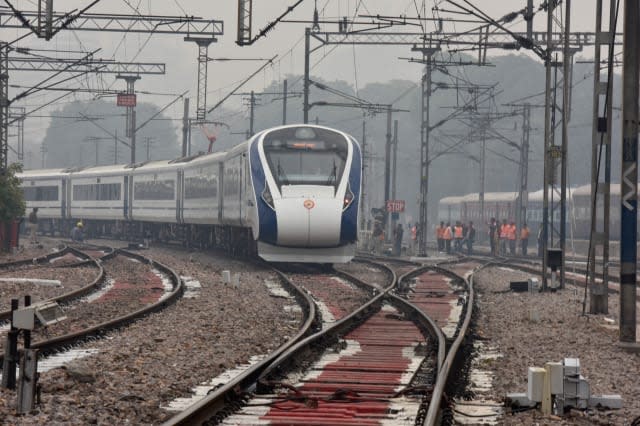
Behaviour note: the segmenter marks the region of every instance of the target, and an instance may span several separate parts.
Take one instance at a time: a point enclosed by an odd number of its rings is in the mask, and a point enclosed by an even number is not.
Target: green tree
[[[9,222],[23,216],[25,212],[25,203],[20,185],[20,179],[15,176],[18,173],[22,171],[22,166],[17,163],[9,165],[6,175],[0,175],[0,222]]]

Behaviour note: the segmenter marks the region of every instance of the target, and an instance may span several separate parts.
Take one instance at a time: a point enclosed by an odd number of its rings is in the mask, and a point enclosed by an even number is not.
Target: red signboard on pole
[[[135,107],[136,105],[136,95],[134,94],[126,94],[122,93],[124,94],[117,94],[117,106],[128,107]]]
[[[386,208],[387,212],[395,213],[399,213],[404,212],[405,208],[405,200],[387,200],[386,204]]]

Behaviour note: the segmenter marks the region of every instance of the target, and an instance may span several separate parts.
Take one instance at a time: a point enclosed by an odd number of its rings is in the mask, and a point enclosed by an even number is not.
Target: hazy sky
[[[103,0],[91,11],[102,13],[172,15],[192,15],[224,21],[225,34],[208,49],[210,58],[266,58],[278,55],[277,60],[251,81],[243,90],[260,90],[275,80],[280,80],[288,74],[302,74],[304,62],[304,27],[309,24],[282,23],[252,46],[240,48],[236,44],[237,1],[169,0]],[[32,36],[17,44],[23,47],[72,50],[87,50],[102,49],[96,56],[124,61],[163,62],[167,64],[167,76],[145,76],[135,84],[138,90],[177,94],[187,90],[195,105],[197,74],[197,49],[195,43],[183,41],[182,37],[169,35],[125,35],[114,33],[102,33],[65,31],[58,34],[52,41],[46,42]],[[312,57],[313,73],[328,80],[343,79],[356,87],[390,77],[418,80],[421,68],[397,58],[412,55],[408,48],[387,49],[341,46],[335,49],[323,48]],[[311,20],[315,3],[324,19],[333,19],[344,16],[371,15],[403,15],[414,17],[424,9],[428,17],[433,17],[432,9],[436,3],[441,9],[459,10],[446,1],[394,0],[305,0],[287,19],[293,20]],[[208,76],[208,106],[214,105],[233,87],[260,66],[260,62],[210,62]],[[254,34],[293,4],[297,0],[254,0]],[[594,30],[596,0],[573,0],[572,30],[590,32]],[[472,3],[494,18],[499,18],[510,12],[523,8],[527,0],[474,0]],[[86,76],[64,84],[69,87],[80,87],[124,89],[124,81],[116,81],[112,76]],[[50,120],[44,117],[29,119],[26,123],[26,141],[38,142]],[[11,72],[10,84],[27,85],[47,77],[47,73],[25,73]],[[49,99],[60,96],[60,92],[33,95],[23,103],[30,110]],[[56,0],[53,5],[57,11],[67,11],[87,5],[89,1]],[[164,105],[174,98],[170,96],[139,95],[139,100]],[[2,41],[10,41],[23,34],[24,30],[0,30]],[[35,2],[28,0],[11,0],[12,4],[21,10],[33,10]],[[372,54],[379,60],[380,67],[363,67],[358,64]],[[545,30],[546,14],[540,11],[534,20],[536,30]],[[182,105],[180,101],[166,112],[176,119],[182,115]],[[471,25],[445,23],[445,31],[460,31]],[[525,25],[520,17],[508,26],[514,31],[524,31]],[[71,95],[57,103],[54,109],[75,98],[86,99],[91,95]],[[417,27],[397,27],[396,31],[418,32],[422,30]],[[476,19],[444,12],[439,15],[447,19],[456,16],[466,19]],[[337,31],[337,25],[324,25],[320,28],[325,31]],[[240,99],[231,100],[228,106],[238,106]],[[10,97],[24,89],[11,88]],[[432,22],[426,24],[427,32],[435,29]],[[535,9],[544,0],[534,0]],[[53,109],[48,107],[44,114],[50,113]],[[456,0],[460,5],[465,0]]]

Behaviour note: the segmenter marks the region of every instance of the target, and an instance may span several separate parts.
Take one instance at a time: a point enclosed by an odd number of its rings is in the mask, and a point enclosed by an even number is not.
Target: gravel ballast
[[[0,389],[0,423],[25,425],[56,424],[159,424],[175,414],[162,409],[177,397],[189,397],[194,387],[240,364],[246,364],[252,356],[269,353],[286,341],[297,332],[302,318],[302,312],[290,307],[296,303],[292,299],[273,296],[264,284],[265,280],[279,281],[275,274],[259,267],[209,254],[172,249],[152,248],[141,253],[174,269],[179,275],[192,277],[202,286],[193,290],[192,297],[184,297],[175,304],[101,340],[84,344],[78,347],[98,349],[99,353],[73,361],[68,365],[41,374],[42,402],[32,415],[15,417],[15,392]],[[238,285],[222,284],[221,270],[230,270],[233,275],[238,274]]]
[[[14,282],[8,281],[0,282],[0,311],[10,310],[10,302],[12,298],[17,298],[21,299],[21,304],[25,295],[30,295],[33,303],[58,296],[75,291],[88,285],[98,277],[99,270],[96,266],[88,266],[70,267],[34,266],[10,269],[8,270],[0,270],[0,278],[8,279],[13,278],[36,279],[43,279],[47,280],[54,279],[60,281],[60,285],[44,284],[39,284],[36,282]]]
[[[508,392],[527,392],[527,372],[529,366],[543,367],[546,362],[562,362],[564,358],[580,358],[581,373],[589,383],[592,395],[619,394],[623,397],[623,409],[607,411],[590,410],[586,411],[573,410],[564,417],[546,416],[535,410],[512,414],[508,412],[501,420],[501,424],[518,425],[563,425],[567,424],[628,425],[640,415],[640,355],[627,352],[618,347],[618,329],[619,295],[611,295],[609,299],[609,315],[582,315],[583,288],[568,285],[566,289],[557,292],[533,293],[516,293],[508,291],[510,281],[524,281],[531,275],[505,268],[491,267],[478,273],[474,280],[478,296],[477,332],[484,344],[500,353],[501,358],[484,360],[483,367],[494,375],[493,386],[485,398],[502,401]]]
[[[15,417],[15,392],[0,389],[0,424],[32,425],[139,424],[158,424],[175,414],[164,409],[174,398],[188,397],[195,386],[237,365],[247,363],[251,356],[268,353],[295,334],[301,321],[301,312],[290,308],[294,301],[271,294],[264,284],[266,280],[277,282],[276,275],[264,269],[215,255],[174,249],[154,248],[140,252],[174,269],[179,275],[192,277],[202,285],[194,290],[195,297],[182,298],[177,304],[109,335],[105,339],[84,344],[79,347],[98,349],[98,353],[41,374],[42,403],[32,415]],[[582,374],[590,384],[592,395],[619,394],[623,397],[623,410],[589,411],[572,410],[563,417],[545,416],[535,410],[503,415],[497,424],[517,425],[628,425],[640,415],[640,356],[618,348],[618,327],[619,295],[609,296],[609,316],[582,316],[583,288],[570,286],[565,290],[554,293],[514,293],[508,291],[510,281],[528,279],[531,274],[494,266],[478,273],[474,281],[478,296],[475,329],[484,346],[499,353],[501,357],[484,359],[481,366],[493,375],[493,383],[484,398],[500,401],[510,392],[527,392],[527,367],[570,358],[579,358]],[[53,239],[41,238],[42,248],[34,247],[19,253],[22,258],[47,254],[59,243]],[[343,269],[365,279],[381,280],[382,275],[361,266],[348,266]],[[222,284],[221,270],[230,270],[232,275],[239,274],[238,286]],[[68,270],[52,268],[50,279],[56,273]],[[123,242],[113,242],[113,247],[123,246]],[[0,262],[8,261],[8,256],[1,256]]]

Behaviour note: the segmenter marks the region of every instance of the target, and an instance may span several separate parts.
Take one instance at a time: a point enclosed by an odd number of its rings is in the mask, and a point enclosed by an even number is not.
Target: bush
[[[15,163],[9,166],[6,174],[0,176],[0,222],[10,222],[18,219],[24,216],[26,207],[22,191],[20,187],[20,179],[14,175],[22,171],[22,165]]]

